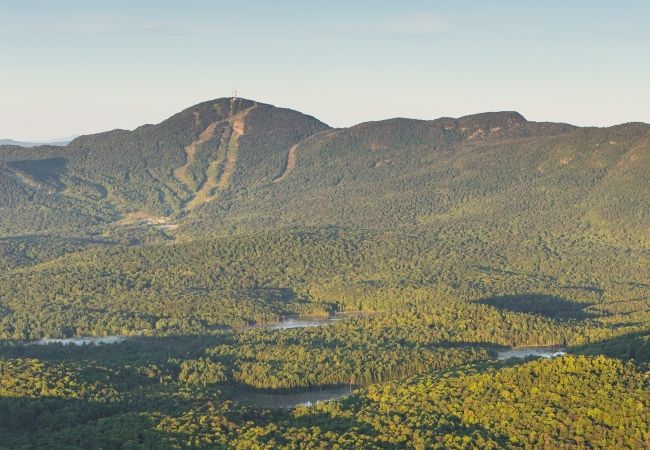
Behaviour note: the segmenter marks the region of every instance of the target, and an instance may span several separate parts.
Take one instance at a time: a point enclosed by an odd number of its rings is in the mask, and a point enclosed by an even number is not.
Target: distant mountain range
[[[11,145],[25,147],[29,148],[39,146],[46,145],[61,146],[65,146],[75,138],[79,136],[76,135],[65,138],[62,138],[44,141],[33,141],[29,142],[23,141],[18,141],[11,139],[0,139],[0,145]]]

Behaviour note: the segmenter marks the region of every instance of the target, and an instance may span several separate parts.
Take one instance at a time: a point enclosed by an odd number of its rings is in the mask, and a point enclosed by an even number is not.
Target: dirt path
[[[287,159],[287,164],[284,171],[280,176],[273,180],[273,182],[278,182],[283,180],[294,168],[296,164],[297,160],[297,153],[299,144],[318,137],[323,136],[327,137],[328,136],[334,135],[340,130],[332,129],[328,129],[326,130],[322,130],[304,138],[304,139],[298,142],[291,147],[288,152]]]

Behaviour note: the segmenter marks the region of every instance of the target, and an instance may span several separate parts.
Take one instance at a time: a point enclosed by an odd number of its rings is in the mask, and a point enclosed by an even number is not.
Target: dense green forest
[[[606,128],[581,128],[563,124],[530,122],[514,111],[424,121],[398,118],[334,130],[311,116],[244,99],[228,98],[198,104],[158,124],[79,137],[65,147],[0,146],[0,448],[641,448],[650,446],[650,182],[650,124],[633,123]],[[285,410],[246,401],[260,395],[280,397],[331,390],[358,390],[339,400]],[[129,337],[121,343],[95,346],[35,345],[33,339],[115,335]],[[497,360],[504,349],[540,346],[565,349],[568,355],[551,359]],[[268,326],[288,316],[331,318],[319,326],[285,329]]]
[[[337,310],[392,311],[400,315],[409,310],[451,322],[465,316],[476,334],[469,339],[513,345],[546,345],[573,342],[646,329],[649,316],[646,299],[650,288],[644,281],[650,271],[648,252],[569,241],[551,235],[541,242],[528,242],[530,257],[520,254],[521,247],[495,239],[466,231],[444,230],[426,235],[364,232],[333,228],[279,230],[228,237],[126,246],[97,242],[83,243],[91,247],[45,262],[23,266],[0,275],[0,296],[7,311],[0,319],[0,337],[15,339],[117,334],[157,334],[209,332],[221,327],[273,321],[282,316],[301,314],[327,314]],[[23,247],[38,253],[39,243]],[[502,334],[496,324],[514,329]],[[483,323],[475,323],[471,317],[484,317]],[[61,241],[63,253],[70,242]]]
[[[359,389],[345,399],[291,410],[255,408],[237,401],[237,393],[226,380],[227,363],[219,368],[203,359],[189,359],[212,347],[221,337],[160,338],[99,347],[4,347],[0,364],[0,429],[1,448],[414,448],[645,448],[650,441],[650,377],[647,358],[570,355],[554,359],[518,362],[462,364],[463,357],[432,353],[433,360],[440,361],[425,374]],[[279,358],[299,359],[300,352],[278,350]],[[588,347],[577,351],[586,354],[599,349]],[[278,348],[289,345],[285,336]],[[387,358],[382,366],[391,366]]]

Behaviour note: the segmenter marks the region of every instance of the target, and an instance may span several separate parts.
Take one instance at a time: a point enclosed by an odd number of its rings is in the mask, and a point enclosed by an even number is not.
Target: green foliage
[[[196,360],[190,360],[182,361],[180,365],[180,372],[178,376],[179,381],[190,384],[200,384],[204,386],[208,384],[219,384],[227,381],[226,368],[223,364],[205,359],[200,359]]]
[[[421,334],[422,329],[387,325],[382,321],[373,319],[365,321],[352,321],[329,326],[293,329],[280,331],[266,330],[252,330],[234,335],[232,341],[206,350],[211,360],[231,365],[232,381],[257,389],[290,389],[345,384],[364,385],[441,369],[488,358],[488,350],[460,343],[456,344],[440,340],[434,333]]]
[[[414,379],[404,382],[375,385],[345,401],[320,405],[312,409],[298,409],[279,426],[267,425],[245,435],[247,445],[254,446],[273,438],[278,442],[294,442],[290,447],[297,448],[298,436],[307,436],[309,444],[317,448],[333,446],[340,439],[370,448],[533,448],[643,448],[650,437],[650,405],[647,393],[649,378],[630,365],[606,358],[565,357],[544,361],[536,361],[511,368],[495,369],[473,373],[471,369]],[[337,425],[315,431],[315,427],[327,427],[327,423]]]
[[[646,252],[594,245],[583,247],[580,241],[564,247],[568,255],[541,257],[544,248],[560,249],[563,238],[548,238],[532,247],[526,260],[518,247],[506,247],[483,236],[449,230],[434,234],[367,233],[334,228],[276,230],[247,235],[125,247],[94,248],[37,265],[0,274],[0,298],[7,312],[0,317],[0,337],[26,339],[80,335],[193,333],[210,331],[220,327],[273,321],[284,315],[327,313],[333,310],[416,311],[435,318],[450,336],[465,328],[465,340],[503,345],[549,345],[592,341],[607,336],[646,329],[650,318],[644,301],[625,302],[632,294],[642,300],[648,295],[648,287],[642,283],[650,265]],[[529,299],[542,299],[543,309],[527,307]]]
[[[159,124],[80,137],[64,148],[0,146],[0,340],[0,448],[584,448],[641,448],[650,446],[649,363],[650,233],[648,165],[650,126],[638,123],[598,129],[529,122],[511,111],[429,121],[394,119],[335,130],[307,115],[242,99],[219,99],[191,107]],[[341,385],[364,387],[344,400],[284,411],[239,404],[241,392],[292,393]],[[298,314],[328,315],[336,311],[364,312],[333,325],[284,331],[250,327]],[[546,361],[495,363],[495,352],[507,346],[568,346],[573,355]],[[116,346],[82,347],[21,345],[17,340],[87,335],[138,335]]]
[[[118,344],[104,365],[88,361],[87,356],[98,357],[104,349],[75,349],[83,356],[76,362],[41,361],[31,358],[1,360],[0,366],[0,434],[4,448],[335,448],[581,448],[644,448],[650,438],[650,396],[650,374],[632,364],[605,357],[567,356],[550,360],[537,360],[513,366],[479,364],[383,384],[374,384],[342,400],[284,411],[255,410],[226,401],[208,382],[195,379],[176,382],[167,377],[165,365],[153,369],[129,351],[129,344]],[[205,360],[193,360],[181,371],[199,375],[194,370],[210,363]],[[158,351],[152,342],[148,349],[161,356],[169,346],[162,343]],[[183,343],[175,350],[183,351]]]

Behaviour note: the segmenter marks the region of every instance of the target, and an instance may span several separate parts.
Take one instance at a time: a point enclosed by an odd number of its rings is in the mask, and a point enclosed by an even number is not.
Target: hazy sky
[[[158,122],[178,111],[199,102],[229,95],[235,85],[241,96],[307,112],[336,127],[365,121],[400,116],[429,119],[495,110],[517,110],[531,120],[563,121],[581,125],[609,125],[629,121],[650,122],[650,1],[544,0],[467,1],[463,0],[282,1],[134,0],[0,0],[0,138],[45,139]]]

